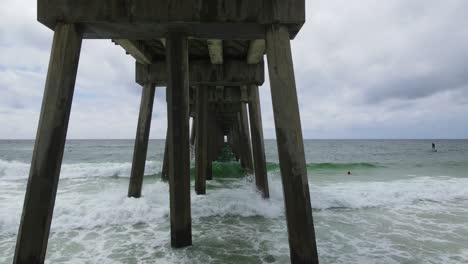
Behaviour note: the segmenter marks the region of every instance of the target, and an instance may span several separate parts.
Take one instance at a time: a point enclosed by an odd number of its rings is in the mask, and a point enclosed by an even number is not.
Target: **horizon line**
[[[305,140],[468,140],[468,138],[302,138]],[[65,140],[71,140],[136,140],[133,138],[71,138]],[[37,140],[34,138],[0,138],[0,141],[5,141],[10,140],[14,141],[27,140]],[[165,140],[165,138],[151,138],[148,140]],[[276,138],[264,138],[264,140],[276,140]]]

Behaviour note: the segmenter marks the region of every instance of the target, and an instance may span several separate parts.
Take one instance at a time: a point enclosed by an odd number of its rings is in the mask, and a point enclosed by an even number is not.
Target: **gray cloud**
[[[374,0],[351,1],[347,0],[307,0],[307,22],[292,44],[304,136],[310,138],[373,138],[468,137],[468,61],[468,0],[415,0],[411,1],[401,0],[380,1]],[[53,32],[36,21],[36,6],[25,0],[4,0],[0,14],[0,128],[0,138],[34,138],[41,103]],[[134,81],[134,61],[120,48],[107,40],[85,40],[83,44],[68,135],[72,138],[133,138],[135,133],[141,89]],[[151,138],[163,138],[166,132],[166,113],[165,88],[157,88],[151,133]],[[265,137],[270,138],[275,137],[272,107],[268,78],[266,82],[260,89]]]

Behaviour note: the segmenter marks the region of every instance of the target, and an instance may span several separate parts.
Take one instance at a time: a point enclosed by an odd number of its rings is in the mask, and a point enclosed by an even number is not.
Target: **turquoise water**
[[[271,198],[263,201],[255,190],[250,176],[245,177],[238,163],[214,163],[214,180],[208,182],[207,196],[197,196],[192,191],[193,247],[180,250],[170,249],[168,186],[159,181],[164,140],[152,140],[150,144],[142,199],[130,199],[126,197],[133,150],[133,140],[72,140],[67,142],[47,254],[47,263],[289,263],[289,256],[284,209],[276,143],[270,140],[265,142]],[[468,140],[305,140],[305,148],[315,225],[321,263],[468,263]],[[33,146],[33,141],[0,141],[0,263],[11,263],[22,207]],[[436,143],[438,152],[431,152],[431,142]]]

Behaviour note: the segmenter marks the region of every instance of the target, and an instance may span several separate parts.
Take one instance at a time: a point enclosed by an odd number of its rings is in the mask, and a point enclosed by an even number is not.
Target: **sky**
[[[468,0],[306,0],[306,23],[292,44],[298,94],[304,138],[468,138]],[[0,139],[34,139],[36,132],[52,40],[53,32],[36,20],[36,0],[3,0],[0,12]],[[68,138],[131,139],[135,137],[141,91],[141,87],[134,82],[134,59],[109,40],[84,40],[82,48],[68,133]],[[167,128],[165,87],[157,87],[150,138],[164,138]],[[273,115],[268,75],[260,90],[263,124],[265,138],[275,138]]]

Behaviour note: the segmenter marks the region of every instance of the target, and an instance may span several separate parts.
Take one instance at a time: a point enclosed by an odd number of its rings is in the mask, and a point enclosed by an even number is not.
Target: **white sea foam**
[[[311,198],[313,207],[317,209],[342,208],[363,208],[402,205],[406,205],[416,203],[423,201],[434,202],[445,202],[457,199],[468,199],[468,178],[436,177],[418,177],[406,180],[399,180],[384,182],[353,182],[329,184],[322,186],[315,186],[311,182]]]
[[[108,177],[112,176],[117,177],[129,177],[132,165],[131,162],[115,163],[105,162],[107,163],[66,163],[62,164],[61,173],[61,178],[71,178],[94,177]],[[29,172],[30,164],[17,161],[6,161],[0,159],[0,180],[12,180],[27,179]],[[162,164],[160,161],[146,161],[145,175],[150,175],[159,172]]]
[[[142,247],[140,253],[131,253],[139,256],[140,262],[149,263],[155,259],[154,252],[163,252],[158,255],[158,262],[207,263],[206,256],[202,254],[194,256],[188,251],[172,251],[168,245],[169,237],[169,197],[167,184],[157,181],[145,181],[142,199],[130,199],[126,197],[128,181],[121,179],[111,179],[101,177],[81,178],[71,178],[70,183],[59,188],[52,225],[51,254],[49,259],[58,261],[64,256],[71,255],[69,248],[84,247],[83,251],[70,256],[76,260],[89,260],[91,254],[102,263],[112,263],[117,257],[112,255],[138,245]],[[207,184],[212,187],[205,196],[196,196],[192,190],[192,217],[194,225],[194,238],[206,236],[202,241],[195,241],[198,253],[209,249],[200,247],[207,243],[219,240],[246,239],[253,246],[259,246],[251,252],[262,252],[261,247],[266,243],[272,248],[270,254],[275,256],[280,263],[281,255],[287,256],[287,242],[281,181],[277,175],[270,175],[270,190],[271,198],[267,200],[261,199],[252,183],[243,179],[229,180],[215,180]],[[409,179],[384,182],[358,182],[318,184],[310,181],[312,206],[316,209],[348,208],[353,209],[376,207],[390,207],[393,218],[390,223],[415,223],[414,229],[420,226],[410,213],[424,207],[426,212],[435,211],[440,211],[441,203],[461,199],[468,199],[468,192],[465,187],[468,183],[468,179],[444,177],[418,177]],[[399,246],[381,236],[375,223],[385,220],[385,214],[377,221],[366,217],[380,217],[379,215],[353,214],[353,219],[349,219],[349,215],[339,210],[324,210],[315,213],[319,234],[321,228],[327,228],[326,243],[333,245],[346,238],[346,244],[355,249],[361,248],[361,259],[371,262],[383,252],[397,252],[400,259],[410,258],[397,250]],[[19,222],[24,194],[24,181],[0,181],[0,188],[7,191],[0,194],[0,235],[11,238],[16,234]],[[264,230],[252,230],[250,226],[253,222],[241,222],[239,227],[235,228],[224,222],[227,216],[251,217],[256,216],[263,217],[269,226]],[[350,236],[340,228],[350,224],[370,228],[371,233],[361,236]],[[339,249],[322,244],[321,253],[327,256],[334,256]],[[405,233],[394,229],[392,233],[405,237]],[[337,263],[347,263],[339,258],[330,258]],[[356,256],[350,253],[346,258],[356,260]],[[392,255],[386,255],[388,263],[392,263]],[[246,252],[250,252],[245,245],[240,249]],[[219,224],[213,224],[214,219],[219,219]],[[133,228],[142,223],[142,229]],[[333,224],[328,227],[320,227],[329,223]],[[13,250],[13,238],[9,251]],[[443,229],[449,231],[453,229],[446,227]],[[431,235],[426,238],[434,241]],[[418,206],[420,200],[424,206]],[[338,221],[341,225],[332,225]],[[431,223],[430,228],[438,223]],[[108,172],[99,171],[104,175]],[[236,245],[231,245],[235,251]],[[328,237],[329,230],[333,231]]]
[[[167,184],[160,182],[148,184],[144,187],[144,192],[148,193],[140,199],[127,198],[127,190],[123,182],[106,184],[101,181],[95,181],[94,184],[98,186],[93,192],[89,193],[80,192],[78,189],[72,190],[59,190],[56,201],[52,226],[57,231],[74,229],[78,228],[83,229],[90,229],[101,226],[135,224],[145,222],[158,222],[168,216],[168,189]],[[0,195],[0,204],[2,209],[0,212],[0,233],[11,232],[16,232],[19,222],[24,195],[24,191],[14,191],[7,194]],[[88,182],[85,186],[80,186],[77,188],[91,188],[92,182]],[[6,186],[4,181],[4,184],[0,186]]]
[[[277,193],[277,189],[272,190],[271,199],[266,200],[260,198],[261,195],[257,191],[253,183],[243,180],[239,180],[235,186],[210,192],[208,189],[208,194],[204,196],[192,196],[192,212],[195,217],[226,216],[241,216],[245,217],[256,216],[261,216],[269,218],[274,218],[283,215],[283,205],[281,193]]]

